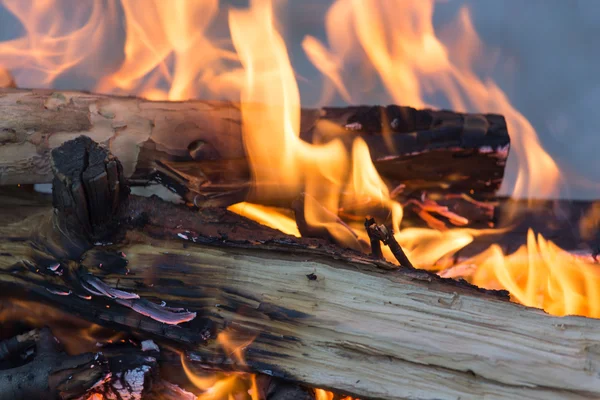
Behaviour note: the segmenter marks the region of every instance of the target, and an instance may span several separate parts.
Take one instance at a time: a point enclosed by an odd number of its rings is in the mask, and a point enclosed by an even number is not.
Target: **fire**
[[[227,64],[237,60],[236,54],[220,45],[219,41],[210,37],[208,29],[217,16],[219,7],[218,0],[191,1],[183,0],[166,1],[156,0],[145,1],[142,13],[136,0],[121,0],[127,26],[123,62],[117,71],[103,79],[97,87],[97,91],[106,92],[136,93],[151,99],[183,100],[198,97],[201,93],[214,97],[224,97],[232,91],[237,95],[236,73],[235,68],[224,73]]]
[[[21,37],[0,42],[0,58],[2,66],[12,72],[17,82],[26,81],[29,87],[49,87],[65,71],[75,69],[80,76],[88,76],[95,73],[102,73],[95,67],[101,55],[101,51],[114,37],[111,31],[111,22],[116,20],[116,5],[114,1],[105,3],[101,2],[84,3],[55,0],[42,0],[33,2],[16,0],[3,0],[2,5],[15,16],[25,32]],[[69,12],[60,12],[68,8]]]
[[[232,373],[228,375],[220,376],[211,374],[204,376],[191,368],[186,362],[185,355],[181,352],[181,363],[186,374],[189,379],[202,393],[196,398],[199,400],[212,400],[237,399],[241,398],[255,400],[259,400],[263,399],[255,375],[240,373]],[[253,339],[241,339],[235,332],[226,330],[218,335],[217,340],[226,355],[236,362],[238,365],[245,366],[244,354],[244,349],[251,343]],[[332,400],[334,397],[334,393],[319,389],[315,389],[315,395],[317,400]],[[347,396],[340,400],[358,400]]]
[[[473,68],[483,47],[471,21],[468,8],[463,7],[455,24],[447,33],[449,43],[445,44],[436,33],[433,26],[434,1],[352,0],[337,0],[326,15],[326,26],[330,48],[328,49],[314,37],[308,36],[302,44],[308,56],[344,98],[355,102],[359,100],[357,91],[353,92],[343,84],[344,80],[356,80],[356,68],[352,68],[352,77],[343,68],[348,64],[360,64],[360,70],[378,74],[392,99],[398,104],[406,104],[416,107],[441,108],[425,100],[427,96],[443,94],[452,108],[459,111],[503,114],[506,119],[512,142],[511,148],[517,155],[519,167],[513,188],[506,187],[506,182],[512,179],[505,179],[503,191],[519,198],[556,197],[560,175],[557,165],[541,146],[534,129],[525,117],[514,108],[503,91],[491,80],[483,81],[474,73]],[[331,88],[327,86],[326,91],[332,93]]]
[[[241,104],[244,141],[255,184],[251,197],[267,203],[283,198],[297,198],[304,190],[304,215],[309,226],[319,226],[326,229],[337,242],[349,247],[361,249],[356,234],[338,222],[338,210],[346,204],[360,200],[371,199],[390,210],[394,227],[398,230],[402,214],[401,207],[389,198],[388,189],[376,172],[372,164],[367,146],[362,140],[356,140],[349,155],[340,139],[319,145],[306,143],[299,138],[300,124],[300,95],[284,41],[275,27],[272,5],[267,1],[253,1],[249,10],[234,10],[228,15],[233,43],[245,72],[245,80],[241,94]],[[267,185],[268,182],[277,182],[281,185]]]
[[[404,211],[373,166],[367,144],[358,138],[348,147],[338,140],[310,145],[299,138],[301,100],[296,78],[271,0],[252,0],[248,9],[219,10],[219,1],[147,0],[141,12],[135,0],[114,0],[87,2],[3,0],[3,5],[17,18],[24,30],[22,36],[0,43],[0,66],[10,71],[19,85],[26,87],[56,87],[66,71],[98,81],[95,91],[140,95],[152,99],[182,100],[201,97],[240,100],[243,137],[254,185],[247,202],[234,205],[229,209],[296,237],[301,233],[290,212],[273,207],[291,199],[303,198],[302,209],[307,225],[322,228],[341,245],[365,252],[368,241],[362,222],[370,212],[380,212],[390,219],[396,238],[416,267],[441,270],[443,261],[486,232],[467,229],[400,229]],[[439,108],[447,104],[456,111],[504,114],[512,140],[512,151],[502,192],[517,198],[556,197],[561,179],[558,166],[542,147],[532,124],[513,106],[505,93],[490,79],[482,79],[475,71],[485,49],[472,23],[468,8],[463,7],[452,27],[436,33],[433,24],[434,0],[336,0],[324,18],[328,44],[308,35],[301,44],[307,56],[326,79],[321,100],[324,105],[338,95],[348,103],[361,102],[361,96],[378,78],[395,104]],[[525,246],[506,256],[497,245],[452,269],[455,277],[464,277],[482,287],[510,290],[513,300],[558,315],[576,314],[600,318],[599,269],[591,260],[576,257],[530,231]],[[200,399],[226,398],[242,378],[238,375],[202,377],[181,360],[191,381],[204,392]],[[126,29],[121,64],[109,73],[97,61],[112,53],[121,8]],[[241,363],[243,345],[233,345],[229,337],[221,336],[219,343]],[[580,228],[589,234],[600,213],[597,206]],[[258,398],[256,380],[250,376],[243,377],[252,399]],[[423,203],[423,218],[431,218],[430,212],[445,212],[438,205]],[[332,393],[317,389],[318,399],[332,399]],[[457,227],[466,222],[455,214],[451,218]],[[9,80],[0,71],[0,86]],[[387,248],[383,249],[388,260],[395,260]],[[442,97],[446,101],[440,105],[433,100]]]
[[[194,371],[188,366],[184,355],[181,353],[181,359],[182,365],[187,376],[194,385],[203,392],[198,398],[198,400],[218,400],[228,398],[233,400],[235,393],[240,391],[239,387],[248,387],[246,392],[251,400],[261,400],[255,376],[253,375],[241,373],[234,373],[223,376],[218,376],[213,373],[209,373],[208,376],[203,376]],[[245,347],[251,343],[253,339],[240,340],[229,331],[223,331],[217,337],[217,341],[227,355],[238,364],[242,366],[246,366],[243,354]]]
[[[581,315],[596,318],[600,318],[600,268],[593,260],[575,256],[563,250],[540,235],[536,235],[530,230],[527,236],[527,244],[522,246],[512,254],[505,256],[499,246],[495,245],[469,262],[477,266],[472,277],[472,283],[490,288],[508,289],[513,299],[527,306],[541,308],[554,315]]]
[[[295,221],[289,213],[285,213],[285,211],[270,207],[244,202],[231,205],[228,209],[238,214],[243,215],[253,220],[258,221],[262,224],[281,231],[287,234],[299,237],[301,236]]]

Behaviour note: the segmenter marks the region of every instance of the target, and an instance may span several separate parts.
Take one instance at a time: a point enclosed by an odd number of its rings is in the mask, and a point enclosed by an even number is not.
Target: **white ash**
[[[142,187],[138,186],[131,187],[131,194],[144,197],[149,197],[155,195],[164,200],[170,202],[177,204],[181,204],[185,203],[181,197],[177,194],[171,191],[164,186],[159,184],[155,184]]]
[[[361,124],[358,122],[353,122],[355,123],[350,123],[345,125],[345,127],[347,130],[358,131],[362,129],[362,124]]]
[[[104,296],[115,299],[139,299],[139,295],[132,293],[113,288],[106,284],[98,278],[92,275],[84,275],[82,281],[82,286],[89,292],[95,295]]]
[[[499,146],[496,151],[496,153],[495,153],[498,158],[506,160],[508,158],[510,145],[508,144],[504,146]]]
[[[57,271],[60,266],[60,263],[56,263],[46,268],[54,272]]]
[[[157,344],[152,340],[145,340],[141,342],[141,347],[142,351],[160,351],[160,350]]]
[[[116,392],[115,399],[126,400],[141,400],[145,382],[146,374],[151,370],[150,366],[145,365],[134,369],[126,371],[124,374],[116,374],[115,379],[112,379],[110,385],[112,390]]]

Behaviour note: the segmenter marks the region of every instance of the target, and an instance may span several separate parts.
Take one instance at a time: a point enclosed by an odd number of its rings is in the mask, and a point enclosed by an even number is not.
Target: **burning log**
[[[50,183],[52,176],[49,159],[50,150],[82,134],[107,145],[123,164],[125,176],[147,182],[157,168],[156,161],[164,163],[175,172],[187,176],[196,186],[199,203],[217,197],[222,206],[246,199],[249,174],[242,141],[240,109],[235,103],[214,101],[154,102],[140,99],[75,92],[32,90],[2,89],[0,95],[0,184]],[[404,184],[407,192],[433,191],[470,192],[481,198],[493,194],[501,184],[509,146],[509,138],[504,117],[497,115],[462,114],[448,111],[420,110],[392,105],[385,107],[356,107],[313,109],[303,109],[300,137],[309,142],[325,142],[337,137],[349,145],[359,135],[368,145],[371,156],[380,175],[392,185]]]
[[[18,223],[0,224],[0,286],[11,291],[22,291],[92,321],[172,343],[177,343],[190,361],[225,369],[251,370],[316,387],[322,387],[364,398],[478,398],[492,396],[499,398],[587,398],[600,395],[598,344],[600,340],[600,321],[577,317],[554,317],[507,301],[506,293],[479,289],[463,282],[444,279],[424,271],[396,267],[381,260],[335,247],[320,240],[290,237],[221,209],[203,209],[197,212],[152,198],[129,197],[117,160],[85,138],[61,145],[53,154],[55,213],[30,216]],[[235,333],[246,353],[243,362],[217,345],[216,335],[225,332]]]

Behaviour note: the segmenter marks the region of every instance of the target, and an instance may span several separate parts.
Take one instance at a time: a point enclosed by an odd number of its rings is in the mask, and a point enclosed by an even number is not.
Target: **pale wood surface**
[[[556,317],[442,281],[420,271],[385,271],[380,264],[352,252],[329,254],[321,248],[306,248],[285,240],[284,234],[275,242],[263,241],[259,234],[253,242],[239,242],[234,231],[230,241],[207,236],[206,232],[224,230],[227,225],[211,227],[204,220],[205,232],[178,234],[194,227],[194,214],[163,214],[174,205],[152,206],[156,213],[143,231],[130,230],[122,243],[89,249],[81,262],[63,262],[64,273],[61,277],[48,270],[38,256],[33,258],[29,238],[43,226],[44,214],[0,227],[0,286],[6,290],[21,290],[95,322],[174,342],[188,350],[189,358],[234,368],[245,368],[219,353],[212,333],[205,344],[200,333],[209,325],[214,333],[223,330],[226,325],[243,331],[255,339],[244,351],[249,369],[343,392],[364,398],[415,399],[528,399],[579,399],[600,397],[600,320],[575,317]],[[89,271],[109,286],[138,295],[157,304],[162,302],[198,313],[194,320],[177,325],[163,324],[120,305],[117,299],[94,295],[89,301],[76,295],[84,294],[77,280]],[[103,254],[122,252],[128,261],[126,273],[108,263],[98,266]],[[245,236],[250,225],[239,225],[239,236]],[[49,286],[55,292],[73,292],[66,297],[49,292]],[[164,227],[153,225],[163,220]],[[22,260],[39,263],[32,266]]]

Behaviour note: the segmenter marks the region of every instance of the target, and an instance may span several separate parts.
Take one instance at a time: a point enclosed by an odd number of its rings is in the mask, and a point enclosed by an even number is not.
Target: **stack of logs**
[[[53,343],[47,330],[33,330],[0,343],[0,359],[13,357],[32,347],[36,348],[25,364],[1,371],[0,390],[8,398],[43,398],[49,393],[62,398],[76,398],[94,393],[110,396],[124,388],[138,388],[136,395],[179,390],[161,378],[181,353],[189,364],[222,371],[243,371],[261,374],[266,399],[312,398],[314,386],[363,399],[550,398],[581,399],[600,396],[600,321],[576,317],[554,317],[510,302],[506,292],[485,290],[406,266],[397,267],[377,257],[343,249],[322,238],[292,237],[227,211],[224,207],[241,195],[219,186],[221,197],[204,190],[219,181],[209,174],[190,177],[188,166],[235,158],[238,109],[230,103],[155,103],[87,94],[5,90],[0,98],[0,131],[5,142],[0,146],[1,183],[37,183],[53,181],[52,206],[40,194],[4,191],[0,213],[0,285],[8,296],[44,302],[56,309],[129,335],[133,344],[80,355],[66,355]],[[316,140],[321,119],[342,120],[343,136],[364,135],[378,169],[390,183],[395,179],[387,161],[402,163],[403,156],[385,155],[388,143],[378,151],[369,139],[387,137],[414,154],[411,162],[430,155],[461,164],[470,157],[490,159],[490,169],[498,168],[500,157],[506,158],[508,137],[499,133],[500,116],[462,116],[462,134],[444,122],[445,112],[424,112],[397,107],[313,111],[302,116],[308,140]],[[196,208],[130,194],[131,185],[166,172],[176,176],[180,194],[194,192]],[[222,333],[244,339],[244,360],[224,350],[216,338]],[[449,194],[453,189],[422,177],[405,181],[407,194],[423,190],[422,180],[432,183],[426,190]],[[483,168],[475,169],[487,178],[475,190],[483,196],[498,185]],[[221,127],[219,140],[208,142],[205,136]],[[386,242],[386,230],[370,223],[380,239]],[[391,130],[382,136],[373,131],[389,122]],[[457,178],[455,189],[462,192],[464,182]],[[183,138],[196,137],[192,145]]]

